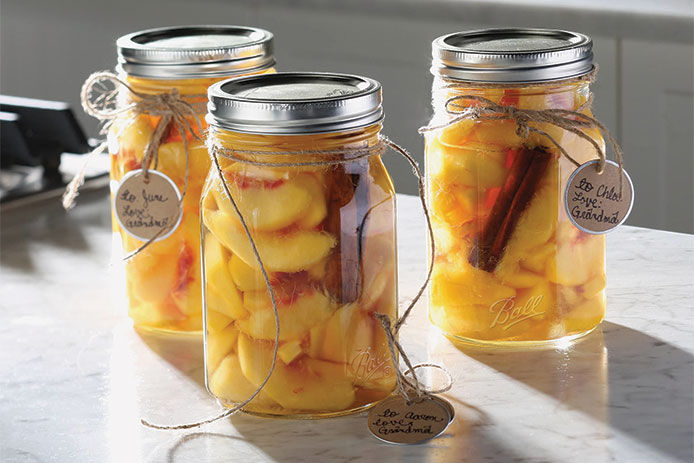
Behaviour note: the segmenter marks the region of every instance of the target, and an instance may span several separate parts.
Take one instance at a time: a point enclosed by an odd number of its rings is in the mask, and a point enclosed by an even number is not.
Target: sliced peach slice
[[[288,365],[278,362],[272,375],[262,391],[286,409],[300,411],[322,411],[326,412],[344,410],[354,402],[355,396],[354,389],[346,373],[344,365],[313,359],[309,357],[303,357]],[[238,343],[240,366],[246,378],[256,386],[262,382],[269,371],[272,360],[272,342],[256,341],[241,333]]]
[[[177,261],[176,254],[168,255],[157,255],[143,252],[134,256],[126,265],[127,278],[134,282],[132,289],[134,295],[141,301],[153,303],[160,303],[169,297],[171,292],[174,288],[177,278]]]
[[[257,265],[251,266],[245,263],[242,259],[235,255],[232,255],[228,266],[232,278],[237,287],[242,291],[258,291],[266,288],[266,283]],[[270,274],[268,277],[272,280],[274,275]]]
[[[206,314],[206,325],[209,332],[216,332],[220,331],[230,325],[233,321],[232,319],[221,313],[214,310],[207,309]]]
[[[318,358],[320,354],[324,342],[325,336],[325,324],[320,324],[322,325],[317,325],[311,328],[309,332],[309,341],[307,353],[310,357],[314,358]]]
[[[239,320],[247,318],[248,314],[243,305],[240,293],[233,285],[222,291],[218,291],[215,287],[208,286],[205,295],[206,306],[209,311],[215,311],[235,320]]]
[[[605,298],[604,293],[599,293],[576,306],[563,317],[563,322],[566,329],[567,333],[577,333],[584,332],[591,329],[601,322],[605,314]]]
[[[315,280],[321,280],[325,277],[327,269],[328,258],[325,258],[307,268],[307,272],[310,277]]]
[[[372,343],[373,319],[367,314],[359,310],[358,304],[348,304],[335,312],[325,325],[325,332],[320,357],[324,359],[339,363],[350,363],[362,353],[368,351]]]
[[[171,303],[167,301],[155,304],[145,302],[141,302],[136,299],[131,299],[128,309],[128,314],[136,326],[151,326],[162,327],[185,320],[186,316],[174,308],[170,307]]]
[[[257,386],[249,382],[242,373],[238,355],[231,354],[226,356],[221,362],[215,372],[209,378],[208,386],[211,393],[226,403],[239,403],[248,399],[256,390]],[[271,408],[277,408],[276,402],[269,398],[263,390],[245,407],[250,410],[267,411]]]
[[[301,342],[298,340],[292,340],[281,344],[278,350],[278,355],[283,362],[288,365],[299,356],[304,352],[301,346]]]
[[[247,224],[251,229],[261,231],[273,231],[287,227],[304,214],[312,200],[309,190],[298,183],[300,182],[283,180],[275,182],[248,182],[243,179],[233,180],[227,179],[226,183],[235,201]],[[219,180],[217,185],[211,189],[220,209],[236,219],[237,215]]]
[[[600,272],[583,285],[582,290],[583,298],[590,299],[604,289],[606,284],[606,277],[604,273]]]
[[[206,355],[205,359],[208,373],[215,371],[224,357],[231,352],[235,350],[239,332],[232,324],[217,332],[208,332],[206,340],[205,351]]]
[[[491,120],[478,123],[475,128],[474,137],[478,142],[505,147],[509,147],[520,146],[523,141],[516,133],[517,127],[515,121],[497,120]]]
[[[229,275],[228,265],[230,254],[211,233],[205,235],[204,244],[204,259],[206,283],[220,292],[226,290],[226,288],[235,286],[230,274]]]
[[[285,304],[280,303],[278,308],[280,324],[280,340],[283,341],[301,338],[311,328],[325,321],[330,317],[334,310],[328,297],[314,290],[307,290],[304,294],[300,294],[290,302]],[[248,318],[238,322],[239,329],[250,336],[259,339],[274,340],[276,333],[276,322],[269,295],[265,291],[244,292],[244,306],[250,314]]]
[[[119,152],[128,151],[132,153],[137,161],[141,161],[144,156],[144,151],[150,140],[154,132],[154,128],[151,123],[149,117],[145,115],[141,115],[136,117],[132,123],[120,131],[118,138]]]
[[[300,228],[307,229],[312,229],[318,226],[327,216],[327,205],[325,189],[316,176],[309,174],[301,174],[296,177],[295,182],[309,193],[310,202],[303,216],[299,219],[297,223]]]
[[[476,121],[472,119],[464,119],[451,126],[443,128],[438,138],[441,144],[452,147],[461,147],[468,141],[471,131],[476,127]]]
[[[468,264],[455,265],[442,263],[437,264],[431,290],[441,305],[480,305],[488,307],[497,301],[512,298],[516,295],[515,289],[504,285],[495,278],[493,274],[478,269]]]
[[[546,271],[547,278],[553,282],[566,286],[577,286],[585,283],[599,273],[604,271],[605,251],[605,235],[590,235],[580,231],[571,224],[563,221],[558,229],[557,242],[557,252],[554,259],[548,259]]]
[[[287,272],[291,273],[300,271],[309,267],[324,258],[336,244],[335,238],[326,232],[298,230],[283,234],[263,233],[254,233],[254,239],[261,257],[268,271]],[[241,229],[237,228],[234,219],[221,211],[212,211],[204,208],[203,213],[204,223],[208,228],[219,240],[225,246],[237,255],[248,265],[253,265],[256,259],[246,233]]]
[[[431,175],[435,176],[440,182],[484,189],[501,186],[506,178],[507,170],[502,162],[506,155],[501,151],[490,150],[489,145],[483,145],[476,149],[462,149],[432,145],[431,150],[432,161],[429,165],[432,170]],[[436,152],[437,148],[443,152]]]
[[[556,253],[556,244],[552,241],[551,241],[529,252],[522,258],[520,262],[523,267],[536,273],[544,273],[548,259],[553,259]]]
[[[158,169],[168,175],[178,183],[182,183],[185,177],[186,171],[186,156],[184,144],[181,142],[171,142],[160,145],[159,150],[159,165]],[[210,160],[206,146],[199,142],[189,142],[189,150],[188,173],[189,179],[204,179],[210,167]],[[192,182],[188,182],[190,187]]]

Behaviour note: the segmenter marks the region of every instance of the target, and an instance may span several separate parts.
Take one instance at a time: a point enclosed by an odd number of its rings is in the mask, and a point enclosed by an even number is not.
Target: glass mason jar
[[[466,96],[480,96],[497,104],[527,110],[562,109],[590,115],[589,86],[593,71],[591,39],[586,36],[563,31],[528,29],[508,29],[449,34],[433,41],[433,119],[425,140],[428,200],[435,234],[436,256],[429,296],[430,320],[447,335],[462,341],[504,344],[538,344],[568,340],[590,332],[602,321],[605,313],[605,236],[587,234],[574,226],[565,211],[563,194],[569,177],[576,168],[546,136],[532,131],[522,137],[515,121],[502,117],[454,119],[445,106],[458,112],[487,103]],[[545,122],[528,122],[529,126],[547,132],[580,164],[597,157],[593,146],[576,134]],[[604,142],[597,130],[584,130],[604,151]]]
[[[186,137],[189,155],[187,191],[183,199],[183,218],[173,233],[149,245],[125,263],[125,279],[129,313],[136,327],[174,332],[201,332],[202,326],[199,202],[203,183],[209,169],[210,161],[204,143],[187,132],[182,135],[173,122],[165,132],[158,150],[158,164],[151,167],[165,174],[183,191],[186,174],[186,156],[182,136]],[[232,26],[193,26],[156,29],[132,33],[117,40],[119,60],[118,75],[136,92],[147,94],[169,93],[175,88],[183,100],[192,105],[204,127],[204,119],[207,88],[214,83],[232,76],[273,72],[272,34],[261,29]],[[127,172],[140,168],[146,148],[161,116],[125,113],[115,120],[108,133],[111,168],[112,193]],[[117,236],[114,240],[126,256],[146,244],[121,228],[113,215],[113,231]],[[125,88],[119,97],[125,104],[134,97]],[[201,135],[195,122],[189,118],[197,136]]]
[[[209,91],[210,142],[218,158],[224,181],[250,230],[276,297],[280,328],[277,363],[270,378],[256,398],[244,407],[245,411],[262,415],[306,417],[333,416],[360,410],[392,394],[396,378],[384,331],[373,313],[384,313],[393,319],[397,316],[396,255],[394,220],[395,198],[392,182],[380,158],[379,137],[383,117],[380,84],[368,78],[340,74],[282,73],[271,75],[239,78],[213,85]],[[213,165],[205,183],[202,199],[206,385],[223,406],[232,407],[250,397],[270,371],[276,339],[276,322],[269,292],[249,240],[228,197],[217,168]],[[317,163],[337,161],[327,165],[275,166],[271,163]],[[355,150],[373,149],[370,156],[354,157]]]

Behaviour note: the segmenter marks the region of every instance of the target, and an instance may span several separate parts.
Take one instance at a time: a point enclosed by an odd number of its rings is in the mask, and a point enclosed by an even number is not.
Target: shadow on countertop
[[[34,272],[38,263],[34,262],[31,256],[31,247],[38,244],[65,250],[75,254],[95,251],[103,255],[106,262],[110,257],[111,249],[110,239],[111,219],[109,200],[109,192],[107,188],[92,190],[86,190],[79,196],[76,207],[68,212],[64,210],[58,197],[43,199],[17,207],[2,207],[0,224],[0,247],[2,256],[1,261],[2,265],[24,273]],[[103,248],[94,249],[89,238],[105,239]],[[100,233],[90,233],[95,227]]]
[[[459,350],[474,359],[561,402],[566,406],[584,413],[672,458],[689,463],[694,455],[692,436],[694,432],[693,420],[694,356],[666,342],[625,326],[609,322],[602,322],[601,329],[595,331],[567,349],[504,350],[503,355],[496,351],[469,346],[455,345]],[[537,375],[538,369],[547,373],[543,375]]]

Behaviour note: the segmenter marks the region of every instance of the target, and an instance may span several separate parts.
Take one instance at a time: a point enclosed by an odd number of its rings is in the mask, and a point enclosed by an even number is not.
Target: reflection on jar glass
[[[150,167],[165,174],[183,191],[187,172],[187,189],[183,202],[182,220],[172,234],[148,245],[125,263],[125,275],[129,314],[136,327],[173,332],[198,332],[202,330],[202,301],[201,288],[199,203],[202,186],[210,165],[207,150],[203,142],[187,132],[182,135],[174,122],[165,130],[158,152],[158,162]],[[260,29],[231,26],[220,27],[200,26],[165,28],[138,32],[121,37],[117,42],[119,58],[118,72],[134,92],[149,94],[169,93],[173,90],[198,113],[203,130],[207,88],[214,83],[231,76],[273,72],[272,34]],[[116,185],[130,171],[142,168],[141,163],[161,116],[126,112],[115,120],[108,133],[112,184]],[[114,216],[112,221],[114,233],[119,234],[125,256],[147,244],[122,230]],[[131,93],[124,89],[120,96],[121,104],[128,104]],[[196,136],[202,136],[194,118],[188,117]],[[189,149],[187,167],[183,136]]]
[[[557,31],[512,29],[451,34],[435,40],[433,46],[435,80],[433,86],[434,117],[431,124],[445,126],[426,134],[427,191],[435,237],[436,253],[430,291],[430,318],[445,334],[466,342],[534,344],[574,338],[591,331],[602,321],[605,311],[605,240],[603,235],[592,235],[578,230],[570,221],[564,209],[563,196],[568,178],[575,168],[546,135],[531,131],[526,138],[519,135],[516,122],[507,118],[491,117],[464,118],[447,125],[446,101],[451,98],[472,95],[500,105],[527,110],[559,109],[590,114],[589,87],[593,65],[590,39],[583,35]],[[596,158],[595,147],[577,134],[545,122],[529,122],[530,126],[546,133],[580,163]],[[457,98],[454,103],[459,111],[485,104],[479,100]],[[604,143],[597,129],[583,131],[604,150]],[[480,54],[486,56],[485,66],[477,67]]]
[[[370,156],[354,157],[352,152],[379,146],[382,115],[380,84],[370,79],[344,75],[283,73],[233,80],[210,87],[210,144],[235,155],[236,159],[218,155],[224,185],[214,164],[206,181],[202,199],[206,382],[209,391],[225,406],[232,407],[250,397],[270,372],[276,337],[276,323],[271,299],[251,244],[227,194],[232,196],[249,228],[275,295],[280,325],[277,363],[268,382],[243,410],[264,415],[308,417],[339,415],[359,410],[390,395],[395,385],[395,376],[385,334],[373,313],[396,317],[396,262],[394,216],[395,200],[393,185],[377,150]],[[271,163],[320,163],[328,159],[338,162],[328,165],[275,166]]]

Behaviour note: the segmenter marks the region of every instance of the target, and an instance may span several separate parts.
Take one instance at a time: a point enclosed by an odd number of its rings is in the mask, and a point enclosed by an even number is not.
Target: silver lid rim
[[[274,66],[273,47],[273,34],[266,30],[253,27],[239,26],[194,25],[157,28],[144,30],[128,34],[117,39],[118,70],[134,76],[150,78],[168,79],[214,77],[260,71]],[[248,36],[248,41],[235,44],[184,48],[172,46],[158,46],[140,42],[137,38],[168,38],[167,34],[171,37],[176,37],[213,35]]]
[[[212,85],[208,90],[208,111],[206,120],[210,126],[243,133],[274,135],[305,135],[356,130],[382,122],[384,118],[380,83],[370,78],[347,74],[286,72],[282,73],[243,77],[226,80]],[[263,80],[280,81],[287,80],[315,79],[317,83],[321,80],[349,80],[362,83],[365,87],[346,95],[302,99],[262,98],[251,98],[229,93],[223,88],[231,86],[239,87],[250,81],[257,80],[260,86]]]
[[[537,82],[559,80],[575,77],[589,73],[594,68],[592,48],[592,40],[586,35],[564,30],[525,28],[508,28],[506,29],[485,29],[451,33],[437,38],[432,43],[432,60],[431,73],[437,76],[466,81],[509,83],[524,82]],[[523,36],[537,38],[549,38],[566,41],[566,45],[524,50],[505,50],[501,51],[479,50],[453,45],[449,42],[454,39],[497,38]]]

